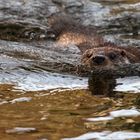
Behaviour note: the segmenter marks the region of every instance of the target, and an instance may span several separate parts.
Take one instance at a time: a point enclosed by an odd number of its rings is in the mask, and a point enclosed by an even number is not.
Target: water
[[[16,86],[14,85],[1,84],[0,87],[1,96],[0,97],[0,122],[1,126],[0,133],[1,133],[0,138],[11,139],[17,138],[18,139],[22,138],[23,139],[55,139],[81,140],[79,139],[86,140],[96,138],[100,140],[105,139],[117,138],[122,140],[131,138],[131,139],[140,137],[140,118],[139,103],[138,99],[140,99],[139,94],[131,93],[123,93],[124,97],[122,98],[114,98],[100,97],[91,95],[87,89],[82,89],[86,84],[84,85],[81,79],[81,87],[69,87],[66,83],[66,88],[62,88],[64,84],[59,83],[61,88],[51,89],[41,89],[39,85],[35,87],[36,84],[33,81],[28,85],[29,89],[24,84],[18,88],[18,83]],[[72,81],[70,79],[69,84],[70,85]],[[57,77],[58,82],[60,77]],[[68,77],[66,75],[66,82]],[[75,80],[73,78],[73,83]],[[55,81],[54,84],[55,87]]]

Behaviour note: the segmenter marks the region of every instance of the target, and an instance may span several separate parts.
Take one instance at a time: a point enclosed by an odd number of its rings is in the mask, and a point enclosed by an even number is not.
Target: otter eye
[[[117,57],[118,56],[114,53],[109,53],[108,56],[110,60],[115,60]]]
[[[125,51],[122,51],[121,54],[123,57],[127,55],[126,54]]]

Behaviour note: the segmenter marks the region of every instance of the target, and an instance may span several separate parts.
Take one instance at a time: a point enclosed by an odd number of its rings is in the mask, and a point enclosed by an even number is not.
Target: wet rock
[[[0,20],[7,19],[12,19],[25,20],[33,22],[41,22],[46,21],[47,17],[55,13],[59,12],[58,6],[57,8],[55,5],[50,1],[52,0],[44,1],[46,0],[38,1],[31,0],[25,1],[27,0],[19,0],[21,1],[14,0],[12,1],[8,0],[5,4],[5,2],[6,1],[2,0],[0,2]]]
[[[98,30],[98,32],[104,35],[108,34],[109,35],[113,37],[115,35],[116,38],[115,38],[114,42],[117,43],[123,43],[125,40],[125,44],[127,42],[125,38],[121,38],[118,36],[116,36],[116,35],[124,33],[130,33],[134,35],[134,36],[138,36],[140,29],[140,18],[138,10],[140,7],[140,5],[136,3],[137,4],[120,4],[120,6],[117,6],[114,2],[111,6],[109,2],[105,4],[104,3],[100,3],[87,1],[83,4],[85,5],[78,11],[75,14],[78,19],[79,17],[83,24],[87,25],[91,25],[96,26],[96,27]],[[128,39],[130,40],[133,39],[132,37]],[[132,45],[136,45],[134,44],[132,43]],[[137,42],[137,40],[134,41]],[[137,45],[140,46],[140,44]],[[115,39],[117,38],[118,40]],[[119,12],[116,12],[117,11]],[[128,43],[127,44],[128,46]]]
[[[76,0],[66,0],[68,1],[64,0],[52,0],[52,2],[53,2],[60,5],[64,8],[69,8],[76,7],[77,8],[83,6],[83,0],[82,1],[80,0],[74,1]]]
[[[6,4],[4,0],[0,1],[0,21],[7,20],[7,19],[14,20],[18,20],[33,23],[31,24],[38,23],[42,23],[43,25],[47,25],[48,18],[52,15],[60,13],[63,14],[69,14],[76,19],[80,20],[84,25],[92,25],[99,29],[99,32],[103,34],[114,34],[127,33],[125,32],[131,33],[135,35],[138,35],[138,31],[140,30],[140,25],[139,21],[140,21],[139,11],[140,7],[139,3],[134,3],[134,4],[122,2],[108,2],[101,1],[100,3],[87,0],[81,0],[76,1],[72,0],[64,1],[66,0],[54,0],[44,1],[46,0],[38,1],[29,0],[27,1],[23,0],[19,1],[16,0],[12,1],[8,0]],[[114,42],[122,42],[122,40],[117,40]],[[34,37],[34,34],[30,35]]]
[[[40,40],[46,38],[47,27],[40,24],[29,23],[29,22],[18,20],[4,20],[0,22],[0,39],[7,40],[16,41],[20,42],[18,41],[25,41],[36,40]]]

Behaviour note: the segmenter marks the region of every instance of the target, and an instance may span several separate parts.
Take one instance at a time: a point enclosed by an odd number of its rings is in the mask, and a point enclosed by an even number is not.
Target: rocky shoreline
[[[39,70],[46,70],[51,72],[66,73],[83,76],[88,76],[91,70],[87,69],[81,65],[80,59],[81,55],[78,50],[76,46],[71,46],[71,45],[66,48],[62,46],[53,41],[47,40],[48,20],[51,16],[59,14],[63,14],[72,16],[76,20],[80,21],[83,25],[94,26],[97,30],[99,34],[103,35],[105,39],[113,41],[117,44],[120,44],[125,46],[132,45],[136,47],[140,47],[139,36],[140,26],[140,16],[138,15],[140,7],[140,3],[138,2],[132,4],[124,3],[117,7],[114,3],[104,3],[103,1],[100,3],[87,0],[80,0],[76,1],[70,0],[64,1],[66,0],[50,0],[46,1],[44,0],[38,1],[30,0],[26,1],[26,0],[17,1],[17,0],[5,2],[4,0],[0,1],[0,60],[1,65],[0,72],[8,72],[12,74],[12,71],[17,71],[21,69],[30,71]]]

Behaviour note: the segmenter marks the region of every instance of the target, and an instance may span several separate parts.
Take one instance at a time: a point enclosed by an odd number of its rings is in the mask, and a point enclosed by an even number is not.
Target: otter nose
[[[100,64],[101,64],[105,61],[105,57],[103,56],[96,56],[93,58],[93,62],[99,65]]]

